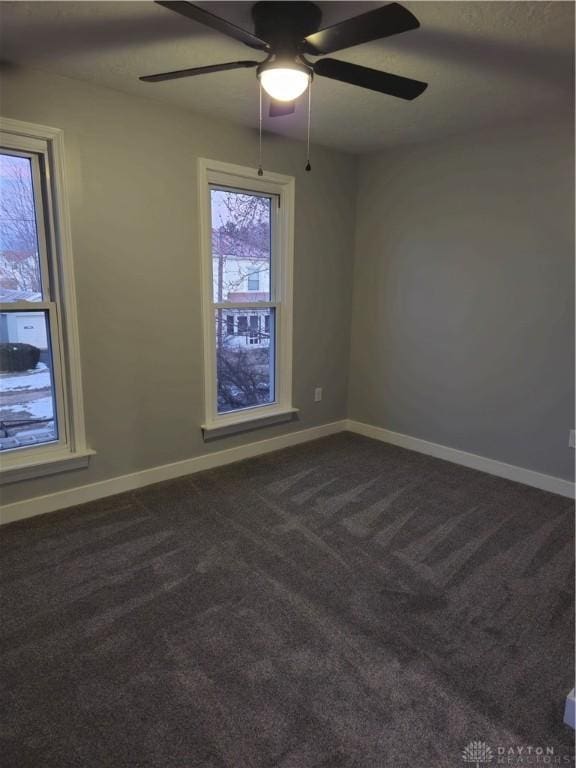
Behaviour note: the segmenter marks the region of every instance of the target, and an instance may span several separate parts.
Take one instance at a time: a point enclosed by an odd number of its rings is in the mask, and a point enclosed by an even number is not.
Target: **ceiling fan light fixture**
[[[262,66],[258,71],[258,77],[262,86],[270,97],[278,101],[285,102],[292,101],[300,96],[307,89],[311,76],[310,72],[306,67],[290,63],[289,64]]]

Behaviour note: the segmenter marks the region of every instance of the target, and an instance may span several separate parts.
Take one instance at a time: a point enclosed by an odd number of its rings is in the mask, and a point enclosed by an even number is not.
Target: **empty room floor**
[[[493,748],[539,745],[567,755],[574,733],[562,724],[563,702],[573,679],[573,509],[571,500],[345,432],[298,447],[7,526],[2,530],[0,699],[3,715],[0,748],[5,766],[237,768],[441,767],[462,765],[462,751],[470,741],[483,740]]]

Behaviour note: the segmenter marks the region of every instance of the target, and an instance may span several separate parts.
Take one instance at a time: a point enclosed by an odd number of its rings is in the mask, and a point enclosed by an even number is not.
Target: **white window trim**
[[[202,268],[202,294],[205,394],[205,422],[202,429],[206,438],[228,434],[257,426],[290,420],[298,410],[292,406],[292,314],[294,234],[294,206],[295,182],[294,177],[268,172],[259,177],[255,169],[203,158],[198,158],[198,181],[200,220],[200,248]],[[275,402],[223,414],[217,412],[216,354],[214,328],[213,276],[211,238],[211,206],[209,184],[225,186],[279,196],[281,214],[276,220],[272,270],[275,275],[276,300],[280,306],[276,316]],[[269,307],[272,302],[255,302],[261,308]]]
[[[86,444],[75,286],[72,253],[72,241],[65,169],[64,135],[60,129],[0,117],[0,129],[3,145],[10,149],[43,152],[46,158],[46,185],[50,196],[48,202],[54,231],[49,233],[53,255],[51,270],[58,307],[58,328],[50,331],[58,334],[62,360],[54,360],[55,371],[60,370],[61,389],[59,395],[61,402],[58,423],[61,439],[54,443],[0,453],[0,485],[87,466],[91,455],[95,453]],[[27,309],[41,309],[43,303],[27,304]]]

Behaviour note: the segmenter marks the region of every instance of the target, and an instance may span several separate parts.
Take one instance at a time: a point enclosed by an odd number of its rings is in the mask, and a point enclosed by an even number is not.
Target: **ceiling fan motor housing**
[[[256,3],[252,9],[252,15],[255,27],[254,31],[257,36],[269,42],[272,50],[277,56],[295,58],[301,51],[301,43],[306,36],[319,30],[322,16],[320,8],[314,2],[286,2],[262,1]]]

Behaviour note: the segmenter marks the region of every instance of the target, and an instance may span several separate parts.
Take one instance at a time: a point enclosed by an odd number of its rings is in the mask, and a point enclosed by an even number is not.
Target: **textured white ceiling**
[[[313,83],[312,141],[356,153],[455,134],[494,123],[571,109],[573,86],[574,10],[573,2],[428,2],[403,2],[420,19],[421,29],[350,49],[332,57],[430,82],[427,92],[411,103],[318,77]],[[243,70],[163,83],[139,83],[139,75],[252,57],[257,52],[150,2],[110,2],[0,2],[1,46],[3,64],[30,66],[137,94],[247,125],[257,125],[258,90],[254,70]],[[384,4],[365,2],[320,2],[325,26]],[[305,131],[305,102],[302,98],[295,115],[265,120],[267,130],[303,139]],[[207,2],[198,4],[250,30],[250,2]]]

